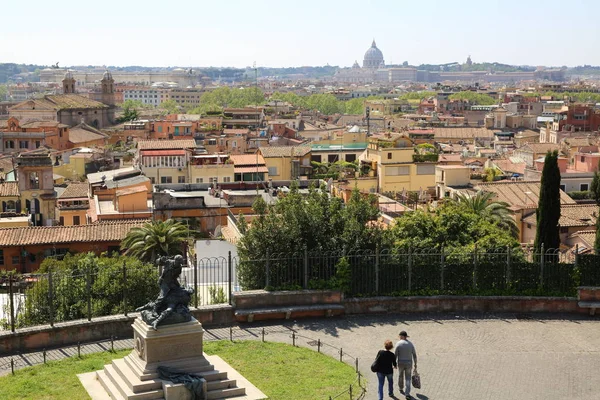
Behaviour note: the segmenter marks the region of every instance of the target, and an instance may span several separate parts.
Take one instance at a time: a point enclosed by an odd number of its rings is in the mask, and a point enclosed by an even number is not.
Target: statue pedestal
[[[163,366],[182,372],[203,377],[206,381],[203,388],[204,398],[221,399],[245,395],[244,399],[265,399],[265,395],[257,389],[217,356],[206,357],[203,352],[203,327],[195,318],[189,322],[160,326],[156,332],[138,317],[132,326],[134,333],[134,351],[123,359],[115,360],[100,371],[79,375],[79,378],[93,400],[116,399],[164,399],[168,400],[191,399],[191,394],[183,385],[159,379],[157,368]]]

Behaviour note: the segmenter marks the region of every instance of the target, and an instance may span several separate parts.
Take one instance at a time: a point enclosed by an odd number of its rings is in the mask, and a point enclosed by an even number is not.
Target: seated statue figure
[[[165,325],[191,321],[191,314],[189,310],[189,304],[194,290],[190,288],[182,288],[178,281],[179,276],[182,270],[183,258],[180,254],[172,258],[164,257],[159,257],[156,261],[159,266],[162,266],[162,273],[158,281],[160,291],[156,300],[152,301],[135,310],[141,312],[142,320],[156,330],[159,324]]]

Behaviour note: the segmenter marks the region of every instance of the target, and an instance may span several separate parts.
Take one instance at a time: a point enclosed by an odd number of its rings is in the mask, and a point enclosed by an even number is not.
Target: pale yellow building
[[[189,183],[188,165],[192,151],[196,146],[196,142],[192,139],[183,139],[181,140],[142,140],[138,141],[138,164],[144,174],[150,179],[153,184]]]
[[[229,155],[221,154],[202,154],[191,156],[190,163],[188,169],[190,176],[189,183],[228,183],[234,181],[234,164],[229,160]]]
[[[433,192],[435,188],[435,168],[437,161],[427,161],[419,162],[414,159],[419,157],[409,139],[399,134],[388,134],[370,137],[366,152],[360,157],[362,170],[370,169],[378,179],[378,192],[415,192],[426,191]]]
[[[457,165],[437,165],[435,169],[436,195],[438,199],[448,197],[452,198],[455,196],[455,192],[469,185],[471,169],[467,166]]]
[[[273,180],[292,180],[300,178],[302,176],[307,176],[312,172],[311,161],[311,146],[272,146],[270,147],[263,147],[259,148],[259,152],[264,159],[268,170],[269,178]]]

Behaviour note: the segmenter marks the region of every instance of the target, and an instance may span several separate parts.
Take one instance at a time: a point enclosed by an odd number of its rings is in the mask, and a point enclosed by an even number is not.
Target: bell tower
[[[63,94],[74,94],[75,92],[75,84],[76,82],[72,73],[69,69],[65,74],[63,81],[62,79],[63,87]]]
[[[114,80],[111,73],[107,69],[103,75],[101,82],[102,92],[102,98],[101,102],[108,105],[115,105],[114,94],[115,91],[114,86]]]
[[[21,196],[21,200],[26,209],[26,213],[31,216],[32,224],[36,226],[52,225],[52,222],[55,218],[56,196],[54,190],[53,171],[52,162],[48,151],[42,150],[29,153],[22,153],[16,159],[16,168],[19,191]]]

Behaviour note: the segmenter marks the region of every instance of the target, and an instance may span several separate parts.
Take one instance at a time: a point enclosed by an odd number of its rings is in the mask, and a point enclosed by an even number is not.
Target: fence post
[[[268,288],[270,285],[270,276],[269,249],[267,249],[266,252],[265,274],[265,288]]]
[[[445,260],[444,247],[442,244],[441,248],[440,265],[440,290],[444,290],[445,286],[444,278],[445,266]]]
[[[123,289],[123,305],[124,315],[126,316],[128,315],[127,308],[127,281],[126,266],[126,262],[124,259],[122,269]]]
[[[511,263],[512,259],[511,248],[508,244],[507,247],[507,262],[506,281],[506,285],[509,289],[512,285],[512,278]]]
[[[86,266],[86,282],[87,302],[87,312],[88,316],[87,317],[88,321],[91,321],[92,318],[91,313],[91,270],[90,266]]]
[[[375,291],[378,295],[379,291],[379,280],[380,260],[380,251],[379,244],[376,245],[375,264]]]
[[[53,292],[53,287],[52,270],[50,266],[48,269],[48,291],[49,313],[49,317],[50,321],[49,322],[51,327],[54,327],[54,310],[53,297],[54,299]]]
[[[228,278],[229,276],[228,283],[229,303],[231,306],[233,303],[233,290],[232,285],[233,275],[233,271],[232,258],[231,251],[228,251]]]
[[[304,248],[304,256],[303,275],[303,287],[304,289],[308,289],[308,280],[309,276],[308,267],[308,250],[306,245]]]
[[[543,244],[542,242],[540,252],[541,250],[540,259],[540,272],[539,281],[540,289],[543,289],[544,284],[543,283],[544,272],[545,262],[545,257],[544,242]]]
[[[8,276],[9,288],[9,296],[10,316],[11,330],[14,334],[15,330],[15,321],[14,298],[13,277],[13,272],[11,271]],[[12,358],[11,361],[12,363]]]
[[[473,258],[473,289],[476,290],[477,288],[477,277],[478,261],[478,257],[477,246],[475,243]]]
[[[410,292],[412,288],[412,264],[411,247],[409,247],[408,252],[408,291]]]
[[[194,299],[194,304],[195,308],[198,308],[198,299],[199,295],[198,284],[198,264],[197,255],[195,254],[194,253],[193,264],[194,262],[193,269]]]

